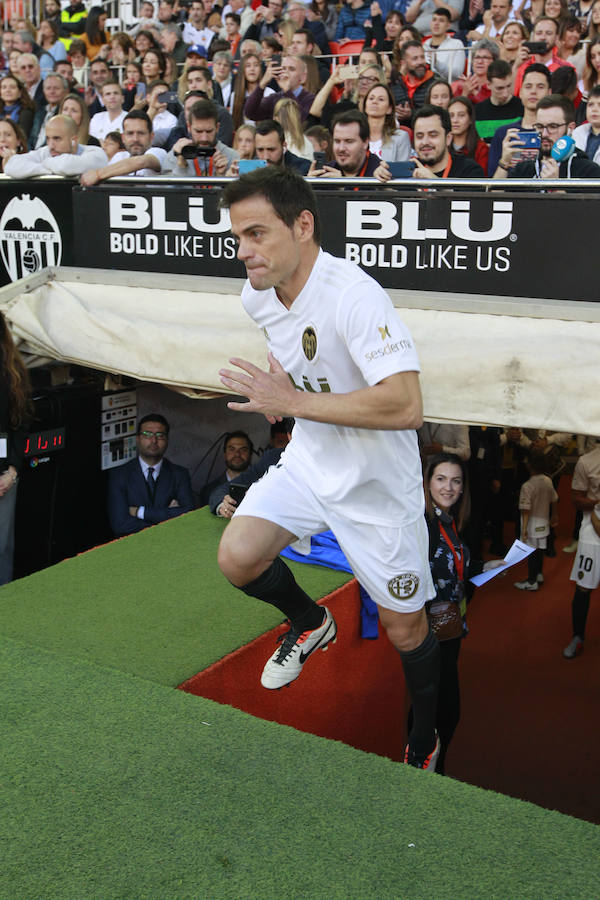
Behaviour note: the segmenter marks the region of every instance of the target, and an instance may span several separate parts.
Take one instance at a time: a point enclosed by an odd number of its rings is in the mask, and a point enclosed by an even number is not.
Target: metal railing
[[[346,189],[368,188],[370,192],[374,186],[384,193],[391,188],[397,191],[439,191],[448,190],[459,191],[496,192],[529,191],[537,194],[552,191],[552,199],[560,199],[562,192],[571,194],[575,192],[594,193],[600,194],[600,179],[555,179],[551,180],[525,179],[438,179],[394,179],[384,184],[375,178],[328,177],[306,178],[314,188],[325,190],[330,187],[342,187]],[[135,183],[139,186],[145,183],[152,183],[180,185],[185,182],[206,188],[217,187],[239,179],[228,176],[195,177],[155,176],[139,177],[131,175],[114,177],[102,184],[108,186],[117,182]]]

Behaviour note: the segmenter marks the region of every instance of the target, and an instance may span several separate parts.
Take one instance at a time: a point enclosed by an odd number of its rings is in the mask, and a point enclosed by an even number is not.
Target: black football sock
[[[585,630],[590,600],[590,592],[576,587],[574,593],[572,604],[572,613],[573,635],[578,637],[583,640],[585,636]]]
[[[440,671],[440,653],[438,641],[430,629],[421,645],[410,651],[400,651],[406,682],[412,703],[413,723],[409,738],[410,748],[417,757],[425,757],[433,749],[435,741],[435,727],[437,708],[437,699]]]
[[[298,585],[290,569],[278,556],[269,568],[257,578],[240,588],[246,594],[275,606],[282,611],[292,624],[295,629],[302,631],[318,628],[323,622],[324,612]]]

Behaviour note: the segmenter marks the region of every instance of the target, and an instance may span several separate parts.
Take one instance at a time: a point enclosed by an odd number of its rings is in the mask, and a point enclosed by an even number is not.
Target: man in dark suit
[[[112,530],[117,537],[137,532],[147,527],[180,515],[193,509],[194,504],[189,473],[185,468],[174,464],[164,457],[168,444],[169,424],[161,414],[148,414],[141,419],[138,426],[137,440],[138,458],[110,471],[108,494],[108,513]]]

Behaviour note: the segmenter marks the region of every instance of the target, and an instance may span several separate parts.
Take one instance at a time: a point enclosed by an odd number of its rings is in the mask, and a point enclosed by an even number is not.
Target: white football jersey
[[[346,393],[374,385],[392,374],[419,370],[418,358],[409,332],[399,319],[388,296],[376,281],[354,264],[321,251],[307,282],[289,310],[279,301],[274,288],[257,292],[247,281],[241,294],[244,308],[264,332],[269,348],[291,377],[297,389],[318,392]],[[341,426],[297,419],[292,440],[281,457],[285,466],[293,471],[321,501],[357,521],[399,526],[413,522],[423,515],[423,495],[421,469],[415,430],[389,431]]]

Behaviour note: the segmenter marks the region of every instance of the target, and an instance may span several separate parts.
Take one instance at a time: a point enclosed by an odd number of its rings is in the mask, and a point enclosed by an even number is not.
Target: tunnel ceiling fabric
[[[167,276],[156,276],[156,288],[55,280],[0,302],[22,351],[31,355],[32,362],[58,360],[158,383],[200,398],[224,392],[217,373],[233,355],[266,367],[266,343],[262,333],[242,309],[239,294],[210,291],[210,279],[197,279],[202,290],[168,290]],[[406,308],[396,310],[414,336],[420,359],[425,418],[432,421],[538,427],[584,434],[600,434],[597,363],[600,338],[600,323],[542,318]]]

